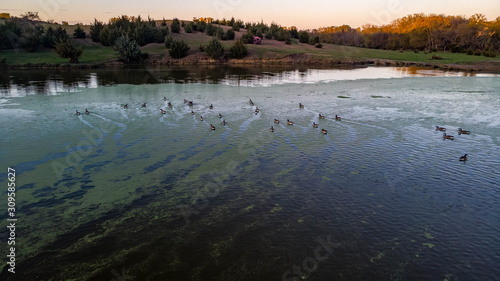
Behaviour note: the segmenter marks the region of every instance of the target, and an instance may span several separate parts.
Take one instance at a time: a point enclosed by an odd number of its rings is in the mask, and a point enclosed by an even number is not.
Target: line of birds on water
[[[452,135],[448,135],[445,133],[443,133],[443,140],[454,140],[454,136]],[[465,134],[469,135],[470,133],[470,131],[464,130],[461,129],[463,128],[458,128],[458,134],[460,135]],[[438,131],[446,132],[446,128],[438,126],[435,126],[437,132]],[[465,154],[459,158],[459,161],[467,161],[467,155],[469,154]]]
[[[443,133],[443,140],[454,140],[454,136]],[[458,128],[458,135],[466,134],[470,134],[470,131],[462,130],[462,128]],[[435,125],[436,131],[446,132],[446,128]],[[459,161],[467,161],[467,155],[469,154],[465,154],[459,158]],[[193,101],[188,100],[184,99],[184,103],[190,105],[188,106],[193,106]],[[226,125],[225,119],[222,119],[222,116],[219,112],[218,116],[222,121],[222,125]],[[335,121],[341,121],[341,117],[335,114]],[[321,131],[325,136],[328,133],[326,129],[322,128]],[[248,103],[252,106],[255,106],[254,102],[250,98]],[[255,108],[254,112],[256,116],[260,111],[256,105],[256,110]],[[147,108],[147,102],[141,104],[141,108]],[[287,124],[292,125],[294,124],[292,120],[287,119]],[[166,111],[161,107],[160,110],[161,114],[166,114]],[[170,101],[166,104],[170,108],[174,108]],[[313,122],[312,127],[317,128],[319,127],[317,123]],[[210,129],[215,131],[216,127],[211,124],[210,123]],[[304,109],[304,104],[299,103],[299,109]],[[319,119],[325,119],[325,115],[319,114]],[[274,119],[274,123],[279,124],[281,123],[278,119]],[[76,109],[76,115],[78,116],[82,114]],[[272,125],[270,128],[270,132],[274,132],[274,128]],[[128,109],[128,103],[123,106],[124,109]],[[86,108],[84,114],[91,114]],[[203,115],[200,115],[200,121],[204,121]],[[213,104],[210,104],[209,109],[213,109]],[[193,110],[191,110],[191,115],[195,114]],[[162,100],[167,101],[166,96]]]

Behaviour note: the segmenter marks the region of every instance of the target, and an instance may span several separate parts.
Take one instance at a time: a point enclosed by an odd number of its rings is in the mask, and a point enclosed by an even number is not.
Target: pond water
[[[2,73],[0,83],[0,154],[2,186],[7,189],[7,166],[16,170],[16,275],[9,274],[6,265],[0,275],[2,280],[86,280],[208,280],[497,280],[500,276],[500,156],[500,78],[496,75],[453,72],[412,68],[367,68],[345,69],[267,69],[263,68],[92,70],[75,72],[11,71]],[[454,140],[445,140],[435,126],[445,127]],[[7,252],[7,243],[1,243],[2,254]],[[0,216],[5,223],[8,214],[4,210]],[[459,135],[458,127],[471,132]],[[8,233],[2,232],[2,241],[6,241]],[[468,161],[458,161],[466,153]],[[184,99],[193,101],[192,107]]]

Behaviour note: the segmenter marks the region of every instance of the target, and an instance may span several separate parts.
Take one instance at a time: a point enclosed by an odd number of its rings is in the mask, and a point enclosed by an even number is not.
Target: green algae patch
[[[244,209],[247,211],[248,211],[254,208],[254,206],[252,205],[249,206]]]
[[[344,96],[337,96],[338,98],[347,99],[351,98],[352,97]]]
[[[425,246],[426,246],[431,249],[436,246],[434,245],[436,244],[428,243],[421,243]]]
[[[379,252],[377,255],[377,256],[371,258],[370,261],[373,263],[383,258],[386,255],[382,252]]]
[[[430,233],[426,232],[424,234],[426,238],[430,239],[434,239],[434,238]]]
[[[355,175],[359,175],[359,171],[355,170],[350,172],[352,173],[350,174]]]
[[[273,213],[281,211],[283,209],[278,205],[280,204],[276,204],[276,206],[272,208],[271,213]]]
[[[299,223],[303,223],[304,220],[302,219],[298,219],[297,222]]]

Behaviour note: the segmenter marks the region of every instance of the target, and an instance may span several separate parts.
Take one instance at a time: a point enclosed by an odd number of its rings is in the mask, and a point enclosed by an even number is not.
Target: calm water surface
[[[500,77],[493,75],[401,68],[318,69],[219,69],[92,70],[77,72],[10,71],[0,75],[0,161],[4,170],[12,166],[16,171],[17,236],[15,277],[3,268],[1,280],[126,280],[240,280],[500,280],[500,241]],[[435,125],[445,127],[455,140],[444,140]],[[0,177],[3,187],[7,187],[6,171]],[[471,131],[470,135],[458,135],[458,128]],[[1,243],[2,253],[7,253],[7,243]],[[460,162],[459,157],[467,153],[468,161]],[[8,234],[2,231],[0,239],[5,242]],[[6,222],[6,211],[2,211],[1,219]],[[183,99],[195,102],[191,108]]]

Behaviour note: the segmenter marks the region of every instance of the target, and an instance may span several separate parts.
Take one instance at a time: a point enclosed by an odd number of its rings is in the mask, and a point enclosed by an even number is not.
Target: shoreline
[[[349,67],[366,66],[405,67],[418,67],[436,69],[447,71],[475,72],[484,73],[500,74],[500,61],[496,62],[487,62],[471,64],[460,64],[452,63],[448,64],[411,61],[404,61],[384,59],[355,59],[351,60],[347,59],[324,59],[314,58],[309,54],[295,54],[286,56],[279,58],[255,58],[233,59],[226,59],[216,60],[205,57],[192,57],[181,59],[161,59],[154,55],[149,58],[143,63],[127,65],[116,60],[91,63],[69,64],[71,63],[30,63],[19,65],[4,65],[0,67],[7,70],[56,69],[69,70],[76,69],[96,69],[111,68],[109,69],[152,67],[169,67],[192,66],[237,66],[241,67],[282,66],[297,66],[310,67],[319,66],[323,68],[349,66]]]

